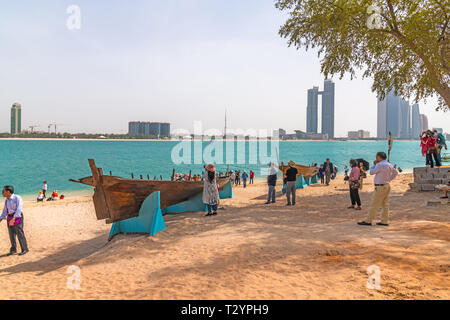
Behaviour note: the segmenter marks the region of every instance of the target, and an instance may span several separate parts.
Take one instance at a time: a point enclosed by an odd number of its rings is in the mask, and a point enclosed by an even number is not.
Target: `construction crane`
[[[35,128],[39,128],[41,126],[37,125],[32,125],[27,128],[29,128],[31,133],[33,133]]]
[[[56,136],[57,132],[57,127],[60,126],[67,126],[67,124],[55,123],[50,123],[48,126],[48,133],[50,134],[51,127],[53,126],[54,128],[54,133]]]

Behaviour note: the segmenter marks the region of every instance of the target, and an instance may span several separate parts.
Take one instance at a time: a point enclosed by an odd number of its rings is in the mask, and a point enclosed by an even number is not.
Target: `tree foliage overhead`
[[[393,89],[399,95],[409,98],[414,97],[416,102],[436,94],[440,100],[437,109],[449,110],[450,102],[450,25],[450,0],[276,0],[276,8],[289,13],[289,17],[280,30],[280,35],[288,40],[289,46],[311,48],[317,48],[321,59],[321,71],[326,76],[339,75],[341,79],[345,73],[350,73],[353,79],[357,70],[364,70],[363,77],[372,77],[374,81],[372,88],[382,100],[386,93]]]

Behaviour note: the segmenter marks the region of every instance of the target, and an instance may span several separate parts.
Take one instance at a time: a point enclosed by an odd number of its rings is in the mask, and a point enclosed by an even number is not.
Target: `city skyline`
[[[173,129],[183,128],[192,131],[194,121],[201,120],[211,128],[223,128],[223,110],[227,108],[228,128],[273,128],[282,127],[290,131],[299,129],[306,132],[306,113],[305,92],[314,84],[323,82],[317,50],[306,51],[287,47],[286,40],[279,37],[278,31],[285,18],[270,2],[232,0],[224,3],[201,0],[193,4],[175,0],[170,3],[136,0],[131,7],[121,3],[80,1],[82,20],[80,30],[67,30],[67,4],[54,2],[32,3],[0,3],[0,38],[6,47],[16,49],[0,51],[0,61],[9,61],[2,66],[0,105],[0,132],[10,132],[9,110],[12,103],[19,101],[26,110],[22,117],[23,129],[39,124],[44,132],[49,123],[64,123],[63,131],[96,133],[100,132],[127,133],[127,123],[135,119],[157,119],[172,124]],[[332,78],[338,88],[335,97],[335,137],[345,137],[348,131],[364,128],[376,137],[377,96],[371,91],[372,79],[362,79],[362,73],[357,72],[355,80],[346,75],[342,79]],[[430,124],[450,132],[450,113],[435,112],[436,99],[419,102],[422,112],[428,115]],[[108,6],[108,16],[103,12]]]
[[[387,138],[391,132],[394,138],[411,139],[417,139],[421,132],[428,129],[428,119],[426,115],[420,113],[420,108],[419,104],[410,105],[410,102],[396,95],[392,89],[383,100],[378,99],[377,118],[377,137],[381,139]]]

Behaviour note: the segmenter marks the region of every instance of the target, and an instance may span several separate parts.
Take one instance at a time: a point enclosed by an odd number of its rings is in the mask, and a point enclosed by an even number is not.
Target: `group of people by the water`
[[[432,168],[435,166],[440,167],[442,163],[442,151],[443,149],[447,150],[447,146],[446,141],[444,135],[436,130],[430,131],[432,130],[428,130],[421,133],[420,137],[421,145],[421,150],[422,154],[426,159],[426,166]]]
[[[58,190],[53,190],[52,194],[47,198],[48,185],[46,180],[45,182],[44,180],[41,190],[39,190],[37,198],[37,202],[43,202],[44,200],[51,201],[62,200],[66,197],[63,195],[59,195]]]
[[[398,173],[401,169],[388,162],[386,153],[382,152],[378,152],[372,166],[369,168],[369,163],[363,159],[352,159],[349,163],[351,170],[346,165],[345,172],[345,179],[349,184],[350,199],[351,205],[347,208],[351,209],[362,210],[362,205],[359,193],[363,185],[363,181],[367,176],[366,171],[375,176],[374,181],[375,188],[370,205],[367,217],[364,221],[358,222],[358,225],[367,226],[371,226],[376,214],[381,207],[382,213],[381,221],[376,224],[380,226],[389,226],[389,206],[390,182],[397,177]],[[283,176],[286,192],[287,206],[296,206],[296,195],[297,181],[299,174],[294,162],[290,161],[288,164],[289,168],[285,171]],[[320,166],[316,173],[322,184],[329,185],[331,180],[335,178],[337,173],[337,167],[333,165],[330,159],[326,159],[325,163]],[[277,179],[277,171],[274,163],[270,163],[267,176],[268,192],[266,204],[271,204],[276,202],[275,190]]]
[[[233,185],[237,186],[242,184],[244,189],[245,188],[246,188],[248,184],[254,184],[255,172],[251,169],[247,174],[247,170],[243,170],[241,174],[241,170],[230,171],[230,181],[231,181]]]
[[[321,184],[326,184],[327,186],[330,184],[331,180],[335,179],[336,175],[337,175],[338,169],[331,161],[331,160],[327,158],[325,162],[318,168],[318,175],[320,179]]]

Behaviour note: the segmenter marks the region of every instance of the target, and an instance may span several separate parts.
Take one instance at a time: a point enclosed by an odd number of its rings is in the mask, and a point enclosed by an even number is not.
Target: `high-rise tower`
[[[21,132],[21,105],[18,103],[14,103],[11,108],[11,134],[20,134]]]

